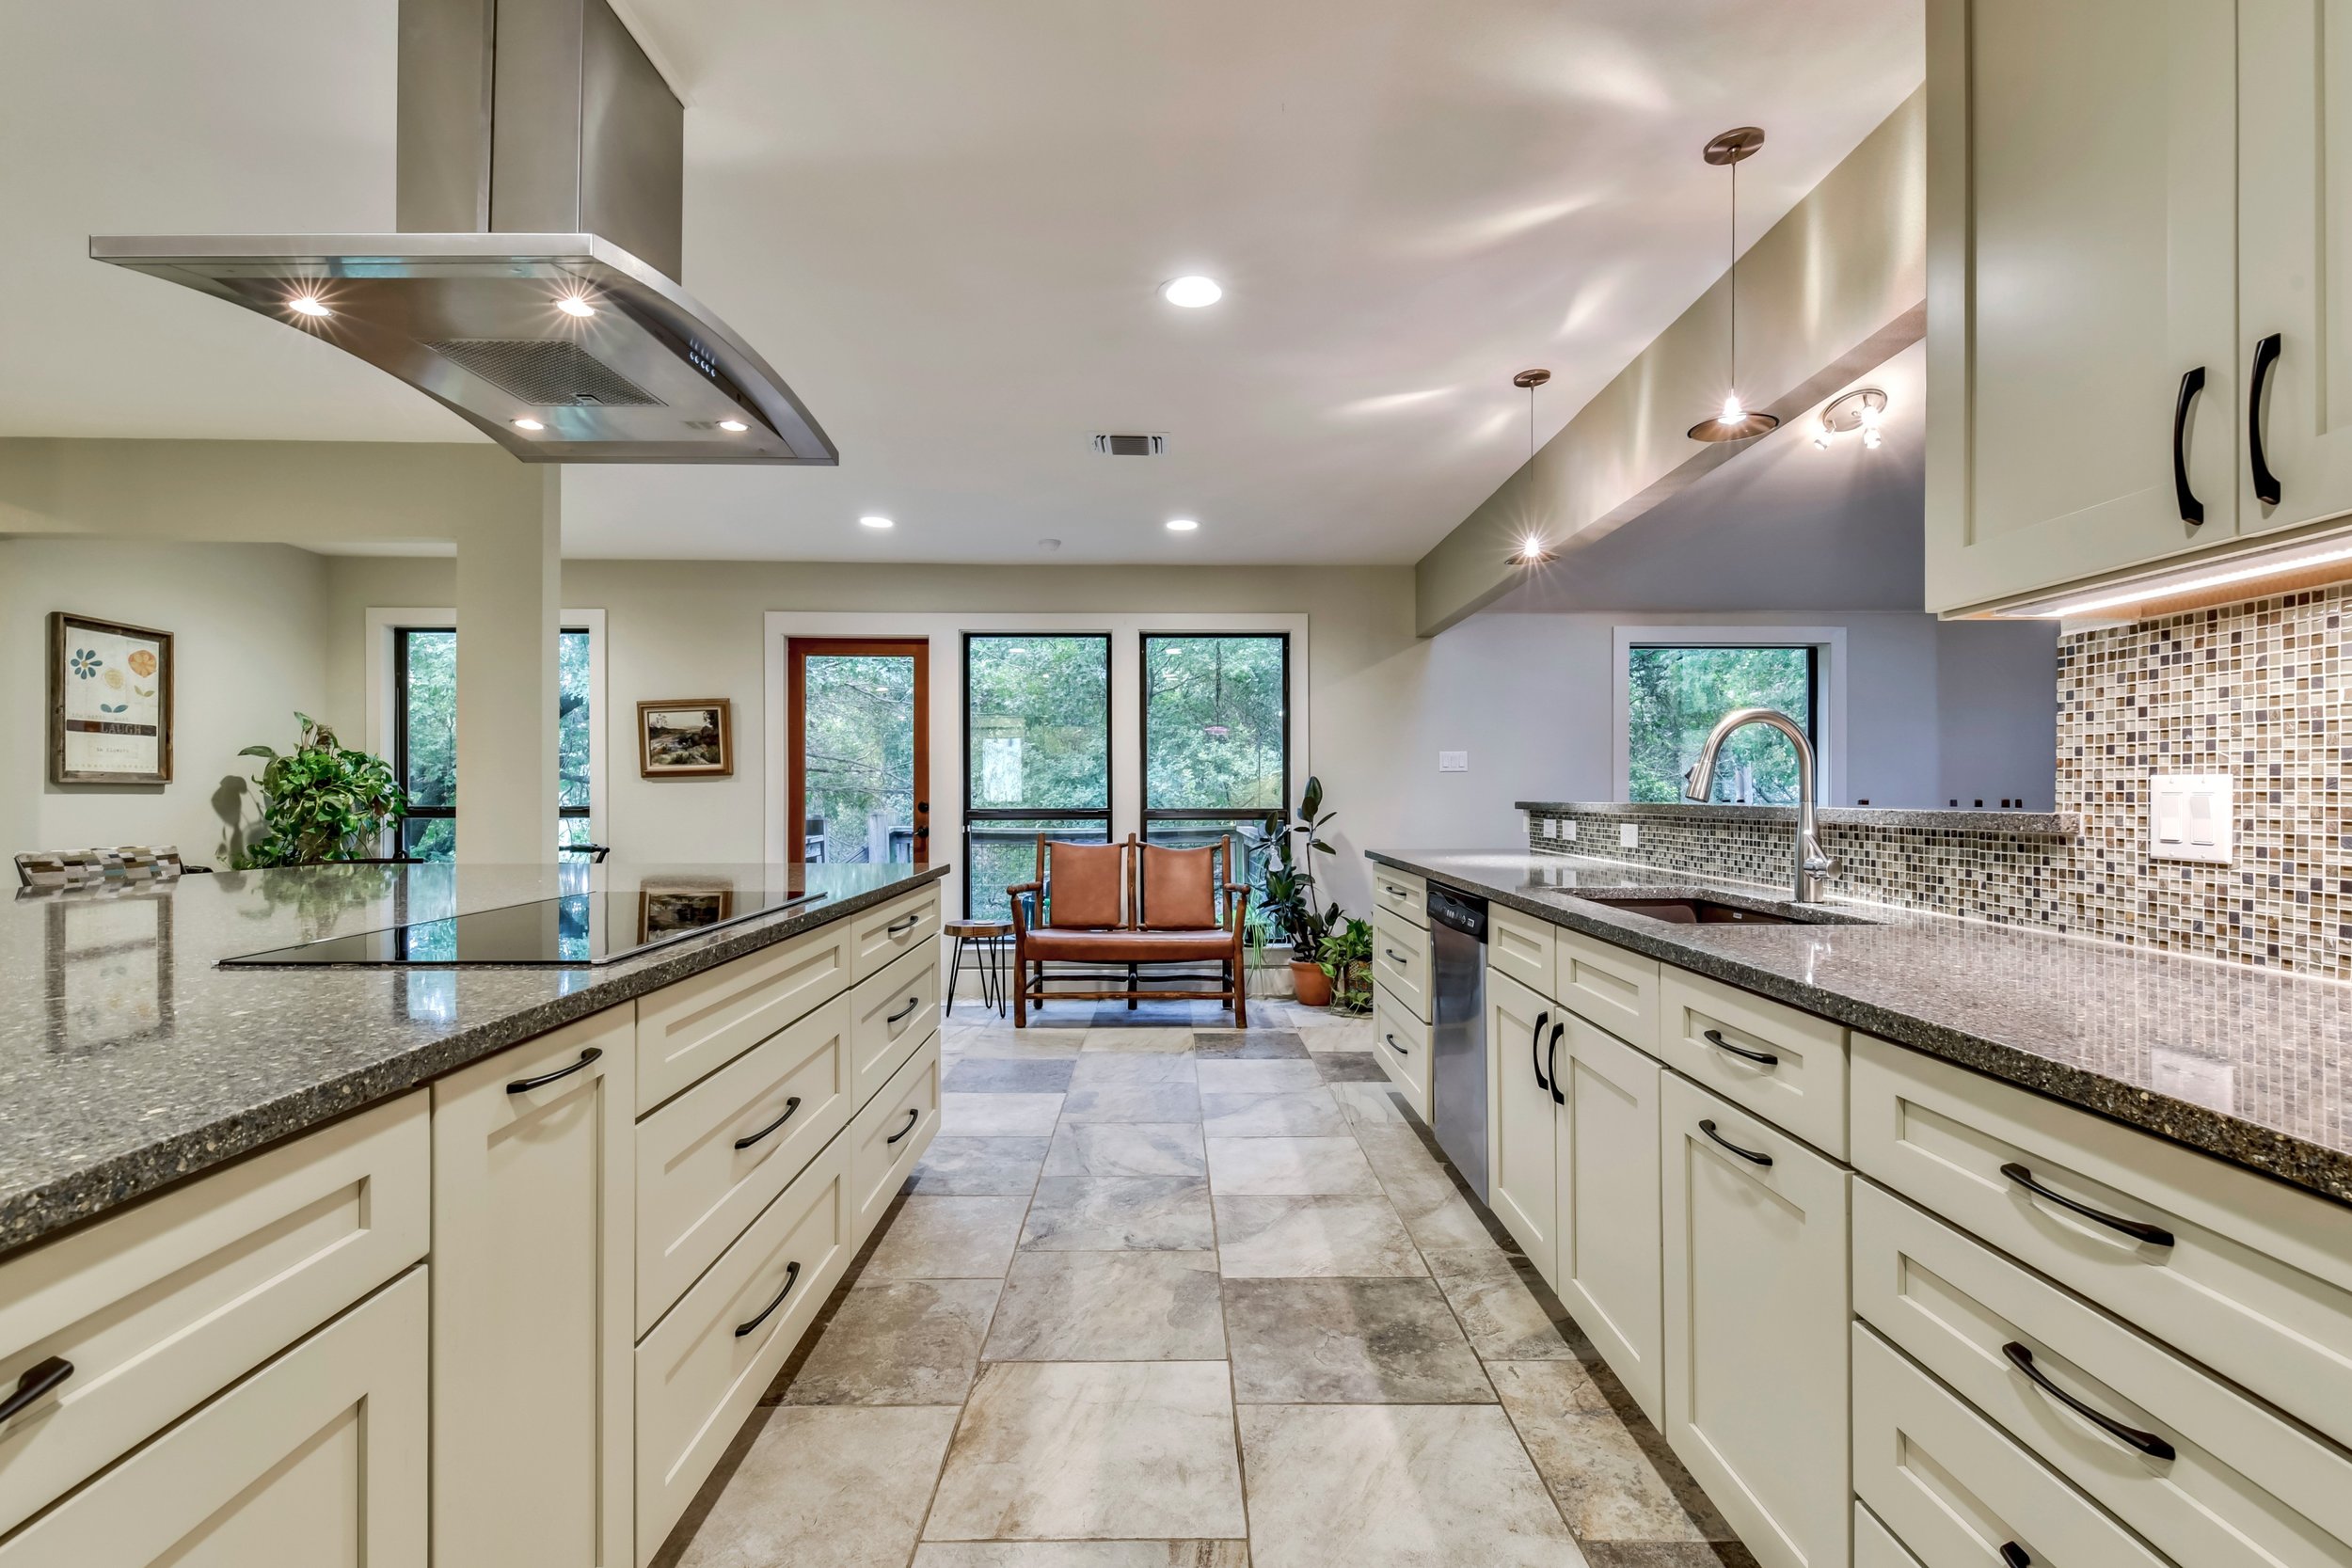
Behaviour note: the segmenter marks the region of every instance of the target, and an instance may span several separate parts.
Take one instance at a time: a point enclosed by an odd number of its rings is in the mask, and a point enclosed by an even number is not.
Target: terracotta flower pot
[[[1305,1006],[1315,1007],[1328,1006],[1331,999],[1331,979],[1317,963],[1294,960],[1289,963],[1296,1001]]]

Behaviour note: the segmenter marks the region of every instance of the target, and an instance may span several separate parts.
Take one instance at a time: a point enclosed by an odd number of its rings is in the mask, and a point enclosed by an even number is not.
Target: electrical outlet
[[[1469,768],[1469,759],[1467,751],[1441,751],[1438,754],[1438,769],[1441,773],[1452,772],[1467,772]]]
[[[2157,775],[2151,778],[2151,798],[2149,852],[2152,859],[2228,864],[2233,860],[2233,783],[2229,775]]]
[[[1577,825],[1572,819],[1555,819],[1556,835],[1567,841],[1574,842],[1577,837]]]
[[[1636,848],[1639,845],[1639,829],[1637,824],[1629,822],[1619,825],[1619,847],[1625,848]]]

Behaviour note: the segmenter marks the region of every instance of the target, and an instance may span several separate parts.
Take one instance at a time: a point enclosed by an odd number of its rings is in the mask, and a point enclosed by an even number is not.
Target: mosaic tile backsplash
[[[1824,845],[1847,863],[1835,886],[1844,895],[2001,923],[2033,925],[2158,949],[2340,978],[2352,978],[2352,842],[2341,786],[2352,765],[2341,661],[2349,586],[2338,586],[2061,637],[2058,646],[2057,808],[2078,818],[2078,833],[1825,823]],[[1618,847],[1619,813],[1571,808],[1529,813],[1531,848],[1718,873],[1776,886],[1788,876],[1790,828],[1783,821],[1703,819],[1695,814],[1642,818],[1639,848]],[[2151,773],[2229,773],[2234,784],[2235,863],[2226,866],[2152,861],[2147,852]],[[1553,818],[1578,822],[1576,842],[1551,837]]]

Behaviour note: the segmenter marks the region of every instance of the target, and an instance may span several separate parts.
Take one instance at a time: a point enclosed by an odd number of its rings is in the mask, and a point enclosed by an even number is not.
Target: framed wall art
[[[157,784],[171,781],[174,653],[172,634],[56,610],[50,617],[48,770],[51,783],[61,784]]]
[[[670,701],[639,701],[637,710],[642,776],[648,778],[724,776],[732,773],[731,702],[727,699],[690,699]]]

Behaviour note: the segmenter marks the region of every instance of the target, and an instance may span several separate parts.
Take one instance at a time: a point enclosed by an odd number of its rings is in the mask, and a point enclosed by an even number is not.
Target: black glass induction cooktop
[[[626,958],[729,925],[820,900],[826,894],[755,888],[721,891],[623,891],[589,892],[330,938],[219,960],[223,967],[346,966],[596,966]]]

